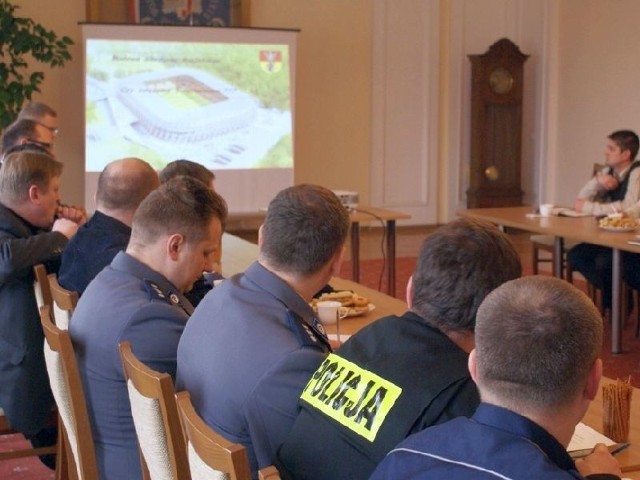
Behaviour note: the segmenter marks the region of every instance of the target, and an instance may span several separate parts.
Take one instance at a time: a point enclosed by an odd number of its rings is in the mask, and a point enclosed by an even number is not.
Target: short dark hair
[[[631,161],[635,159],[638,153],[640,142],[638,136],[634,131],[628,130],[618,130],[610,134],[608,138],[616,143],[621,151],[628,150],[630,151],[630,155]]]
[[[137,158],[127,158],[110,162],[99,175],[96,196],[98,208],[106,208],[112,210],[135,211],[145,197],[159,185],[157,172],[144,160]],[[126,162],[133,168],[120,168],[121,162]]]
[[[17,119],[28,119],[38,121],[44,117],[48,115],[53,117],[57,117],[57,112],[53,108],[48,105],[44,103],[38,102],[29,102],[22,108],[18,115]]]
[[[584,386],[587,377],[602,348],[602,318],[592,301],[583,293],[567,282],[557,278],[546,276],[526,276],[504,284],[489,294],[478,310],[476,331],[475,335],[478,383],[482,395],[483,391],[499,399],[503,406],[519,412],[518,408],[537,409],[564,405],[575,397]]]
[[[445,332],[452,331],[474,331],[475,321],[477,309],[488,293],[503,283],[521,275],[521,265],[519,256],[508,237],[490,223],[472,219],[462,218],[451,222],[441,227],[426,238],[420,250],[413,278],[413,290],[412,309],[430,324]]]
[[[337,197],[332,191],[317,185],[302,184],[285,189],[278,193],[268,206],[266,217],[262,229],[260,257],[281,271],[306,276],[316,273],[344,246],[350,222],[348,212]]]
[[[163,183],[179,175],[184,175],[192,177],[202,181],[205,185],[210,186],[212,181],[215,180],[215,174],[199,163],[184,159],[179,159],[169,163],[160,171],[159,176],[161,182]]]
[[[42,191],[47,191],[52,178],[61,176],[63,164],[46,154],[27,150],[25,151],[12,153],[4,158],[0,170],[0,198],[4,204],[16,204],[24,201],[28,198],[30,186],[37,185]]]
[[[37,128],[38,124],[36,121],[28,119],[19,119],[5,128],[2,138],[2,151],[7,152],[13,147],[19,144],[19,140],[24,137],[30,139],[34,139],[37,135]]]
[[[150,193],[140,204],[134,215],[132,229],[131,242],[144,245],[154,242],[157,238],[167,234],[182,233],[188,242],[196,243],[205,238],[208,227],[213,218],[218,218],[224,228],[227,215],[227,205],[223,198],[199,181],[193,178],[185,176],[179,176],[161,185]]]

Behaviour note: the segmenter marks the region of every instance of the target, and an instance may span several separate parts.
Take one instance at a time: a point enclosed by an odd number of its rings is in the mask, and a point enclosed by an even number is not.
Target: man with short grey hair
[[[469,358],[469,370],[479,389],[482,402],[471,419],[461,417],[413,435],[398,445],[376,469],[370,480],[391,479],[397,480],[418,479],[546,479],[620,479],[620,467],[604,445],[598,445],[592,454],[574,463],[566,450],[575,428],[596,395],[602,373],[602,362],[599,356],[602,345],[602,318],[588,297],[567,282],[551,277],[529,276],[505,283],[489,294],[478,310],[475,335],[476,345]]]

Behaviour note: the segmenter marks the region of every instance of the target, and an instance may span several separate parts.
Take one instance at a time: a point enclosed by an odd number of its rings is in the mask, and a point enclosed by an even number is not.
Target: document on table
[[[553,209],[553,215],[559,216],[572,217],[582,217],[591,216],[591,214],[590,214],[579,212],[570,208],[560,207],[558,207]]]
[[[567,448],[567,450],[573,458],[579,458],[588,455],[592,450],[596,444],[601,443],[605,444],[613,454],[627,447],[628,443],[617,443],[594,429],[580,422],[576,427],[572,438]]]

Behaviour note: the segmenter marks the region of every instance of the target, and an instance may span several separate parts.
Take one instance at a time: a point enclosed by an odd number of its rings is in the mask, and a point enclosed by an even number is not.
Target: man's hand
[[[64,218],[59,218],[54,221],[52,228],[52,231],[56,231],[61,233],[67,237],[67,238],[71,238],[77,231],[79,226],[78,224],[68,219]]]
[[[87,215],[85,209],[80,207],[64,205],[62,204],[58,206],[57,216],[58,218],[67,219],[79,225],[81,225],[85,223],[87,219]]]
[[[619,185],[619,181],[611,175],[597,175],[596,178],[599,184],[604,188],[609,191],[616,189]]]
[[[574,206],[574,210],[581,213],[583,210],[584,205],[586,201],[586,200],[582,198],[579,198],[575,200]]]
[[[611,474],[619,476],[622,475],[620,467],[617,461],[604,444],[600,443],[595,446],[593,452],[589,455],[583,458],[575,461],[576,468],[583,477],[594,474]]]

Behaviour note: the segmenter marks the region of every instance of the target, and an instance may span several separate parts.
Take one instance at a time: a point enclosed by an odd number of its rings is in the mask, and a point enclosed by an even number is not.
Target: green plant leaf
[[[72,58],[68,47],[74,44],[73,40],[67,36],[58,37],[56,33],[30,18],[17,15],[18,6],[8,0],[0,0],[0,55],[2,59],[0,63],[0,128],[3,128],[14,120],[25,100],[30,99],[32,94],[40,91],[39,86],[45,78],[42,71],[30,71],[28,61],[30,59],[55,67],[60,67]]]

